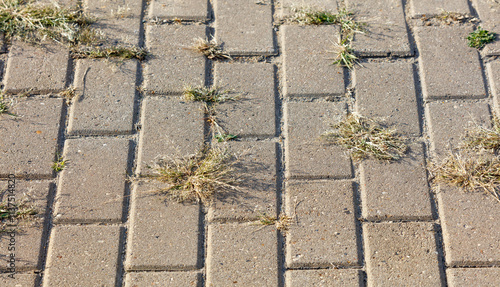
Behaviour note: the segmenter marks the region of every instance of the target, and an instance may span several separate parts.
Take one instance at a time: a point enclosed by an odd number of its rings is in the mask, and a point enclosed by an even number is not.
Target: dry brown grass
[[[258,217],[259,221],[259,224],[262,225],[266,226],[275,225],[276,229],[282,232],[284,232],[288,231],[290,225],[291,225],[293,218],[288,216],[284,213],[281,213],[277,219],[275,216],[270,216],[266,214],[263,214]]]
[[[189,48],[194,51],[195,51],[204,55],[209,59],[230,59],[232,58],[228,54],[223,51],[221,47],[213,37],[211,40],[209,40],[201,38],[195,38],[193,45]]]
[[[487,128],[479,126],[475,128],[468,131],[462,145],[465,148],[475,150],[487,150],[491,151],[496,152],[500,149],[500,121],[497,117],[493,117],[493,128]]]

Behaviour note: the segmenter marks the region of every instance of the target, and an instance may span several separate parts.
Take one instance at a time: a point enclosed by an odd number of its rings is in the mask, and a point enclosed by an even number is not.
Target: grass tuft
[[[335,56],[333,64],[335,64],[339,66],[348,67],[346,68],[351,69],[353,68],[355,64],[359,64],[358,59],[354,53],[353,49],[351,48],[351,44],[349,40],[347,38],[342,40],[339,39],[339,43],[336,43],[334,47],[334,52],[336,56]]]
[[[63,170],[65,168],[68,161],[63,158],[63,157],[58,155],[56,160],[53,163],[52,168],[55,172],[59,172]]]
[[[196,101],[208,103],[217,103],[231,100],[235,100],[238,96],[232,96],[228,90],[223,90],[218,87],[205,87],[203,86],[199,87],[185,86],[183,94],[185,101]]]
[[[389,130],[382,127],[373,121],[359,115],[351,114],[345,120],[333,126],[334,131],[324,133],[321,137],[326,141],[334,144],[343,146],[350,150],[351,154],[354,159],[359,160],[370,156],[380,160],[398,160],[407,152],[407,147],[403,139],[393,130]]]
[[[485,45],[494,41],[496,37],[496,34],[483,29],[479,26],[477,29],[469,34],[467,38],[468,42],[468,46],[473,48],[480,49],[484,48]]]
[[[463,146],[468,149],[475,150],[490,150],[496,153],[500,148],[500,120],[496,115],[493,119],[493,128],[478,127],[475,129],[468,131],[467,137],[463,141]]]
[[[292,218],[288,216],[284,213],[281,213],[278,218],[274,217],[275,216],[270,216],[266,214],[263,214],[258,217],[259,223],[261,225],[267,226],[271,225],[275,225],[278,231],[286,232],[289,228],[292,222]]]
[[[204,55],[209,59],[231,59],[231,58],[228,53],[223,52],[222,48],[221,47],[217,42],[215,38],[213,38],[210,40],[205,39],[201,38],[195,38],[193,45],[189,48],[192,50],[200,53]]]
[[[5,102],[4,102],[3,98],[0,98],[0,114],[5,114],[3,113],[8,114],[9,112],[9,105]]]
[[[130,47],[116,46],[107,48],[101,47],[89,47],[77,48],[72,50],[72,54],[73,58],[77,59],[84,58],[112,58],[131,59],[144,60],[149,54],[146,48]]]

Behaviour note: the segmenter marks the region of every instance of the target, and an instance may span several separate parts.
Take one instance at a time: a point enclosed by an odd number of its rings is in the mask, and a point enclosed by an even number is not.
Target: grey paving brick
[[[465,40],[467,36],[472,30],[470,27],[448,26],[432,26],[428,27],[416,27],[416,38],[420,54],[419,67],[422,74],[422,89],[425,98],[481,98],[486,96],[479,55],[476,49],[468,47]]]
[[[362,281],[361,272],[357,270],[341,269],[329,269],[327,270],[290,270],[285,272],[287,286],[292,287],[312,286],[325,287],[329,286],[348,287],[354,287],[363,286]]]
[[[44,225],[47,209],[47,201],[50,190],[50,183],[46,181],[33,181],[15,180],[14,185],[14,197],[8,192],[8,184],[13,184],[6,181],[0,182],[1,202],[6,203],[11,199],[14,198],[16,204],[24,204],[29,208],[33,208],[37,214],[25,219],[16,220],[12,223],[7,220],[3,220],[2,229],[5,227],[8,233],[2,233],[0,237],[0,250],[3,250],[6,257],[1,260],[0,270],[8,271],[9,265],[10,253],[15,254],[15,268],[17,272],[22,271],[39,269],[41,265],[40,251],[44,243],[42,235],[44,231]]]
[[[289,15],[294,11],[290,11],[294,8],[310,8],[322,11],[328,11],[334,14],[338,12],[338,1],[336,0],[281,0],[282,7],[281,8],[282,17]]]
[[[82,282],[86,286],[115,286],[118,267],[118,261],[120,254],[120,238],[121,228],[117,226],[55,226],[52,230],[51,238],[49,246],[47,262],[43,284],[44,287],[55,286],[82,286]]]
[[[420,135],[419,117],[412,64],[404,62],[378,63],[373,62],[363,63],[363,67],[358,67],[355,69],[354,84],[356,91],[356,111],[362,115],[374,119],[399,131],[408,135]]]
[[[286,238],[286,264],[288,268],[312,267],[351,266],[359,264],[356,230],[356,224],[353,194],[353,184],[349,181],[343,182],[293,182],[286,185],[286,214],[297,219],[290,226]]]
[[[42,93],[58,92],[64,89],[66,84],[69,58],[69,52],[67,48],[57,43],[44,43],[36,47],[20,41],[14,41],[10,49],[4,82],[4,88],[7,93],[18,93],[28,91]]]
[[[397,162],[383,162],[372,159],[363,161],[360,168],[361,174],[361,193],[362,211],[363,217],[369,220],[401,220],[432,219],[431,203],[424,159],[424,153],[422,144],[418,144],[411,145],[411,149],[405,157]]]
[[[137,61],[124,61],[120,64],[103,61],[88,59],[77,61],[75,76],[76,79],[75,84],[77,90],[77,94],[74,98],[69,117],[68,130],[69,134],[124,134],[131,133],[133,128],[134,101],[136,89]]]
[[[385,56],[389,55],[398,56],[410,56],[413,54],[408,37],[403,6],[402,0],[366,1],[358,0],[348,0],[347,3],[349,10],[355,13],[357,22],[368,23],[367,29],[366,33],[355,33],[352,46],[356,53],[362,56]]]
[[[498,16],[500,12],[500,2],[493,0],[473,0],[474,5],[477,12],[481,21],[481,27],[489,31],[497,34],[497,40],[487,45],[484,49],[487,55],[492,56],[497,55],[495,56],[500,56],[500,42],[499,38],[500,32],[500,17]]]
[[[63,102],[61,99],[47,98],[43,99],[33,98],[16,99],[10,111],[17,116],[12,116],[4,114],[0,116],[0,128],[2,132],[0,139],[0,152],[2,159],[0,162],[0,177],[6,177],[11,173],[16,175],[16,177],[28,177],[50,178],[53,174],[53,170],[51,169],[57,148],[61,118],[61,114]]]
[[[123,198],[125,191],[125,184],[127,173],[127,164],[130,142],[126,139],[107,138],[107,139],[83,138],[79,139],[70,139],[65,142],[64,158],[69,162],[61,174],[55,201],[55,219],[56,223],[71,222],[79,223],[100,222],[120,222],[122,218]]]
[[[459,13],[470,14],[470,12],[467,0],[411,0],[410,5],[410,9],[412,17],[431,16],[440,14],[443,12],[457,12]]]
[[[352,170],[350,157],[347,151],[340,147],[321,142],[320,137],[322,133],[331,129],[331,125],[338,122],[345,116],[346,110],[346,105],[342,103],[322,102],[296,103],[291,102],[286,104],[285,109],[285,122],[286,136],[285,147],[286,169],[285,174],[287,178],[348,178],[352,176]]]
[[[492,61],[486,65],[488,73],[489,83],[490,88],[492,92],[495,105],[495,107],[497,111],[500,106],[500,61]]]
[[[150,174],[155,170],[151,169],[159,160],[166,159],[174,159],[196,154],[200,150],[204,143],[204,125],[202,108],[201,104],[185,102],[175,99],[148,97],[143,101],[143,107],[141,125],[142,127],[139,142],[139,149],[137,163],[137,173],[144,174]]]
[[[461,143],[461,139],[466,135],[466,131],[477,126],[483,126],[488,127],[491,125],[490,120],[490,115],[489,106],[484,103],[463,103],[443,102],[427,103],[426,111],[431,133],[431,148],[435,155],[440,159],[445,157],[453,150],[457,149]]]
[[[181,0],[153,0],[150,5],[149,12],[149,18],[154,19],[164,19],[169,20],[174,19],[185,20],[204,21],[209,18],[208,13],[208,1],[206,0],[185,1]]]
[[[206,26],[194,25],[150,25],[146,27],[146,45],[152,55],[149,60],[145,63],[144,78],[144,88],[152,94],[181,94],[185,86],[190,85],[195,86],[205,84],[205,72],[206,60],[203,55],[197,53],[189,49],[193,45],[195,38],[206,38]]]
[[[125,281],[125,287],[139,287],[162,286],[169,287],[186,286],[184,287],[193,286],[197,287],[201,283],[200,279],[200,273],[196,272],[135,272],[133,273],[127,273]]]
[[[130,217],[130,228],[128,233],[126,270],[172,270],[195,269],[200,267],[199,257],[200,237],[200,206],[196,204],[182,204],[166,198],[154,192],[162,187],[158,184],[143,184],[139,183],[134,186],[132,193]]]
[[[232,91],[237,94],[241,95],[238,99],[217,105],[217,118],[227,133],[238,135],[267,136],[272,136],[276,134],[275,103],[275,76],[274,65],[262,63],[263,64],[217,64],[215,67],[215,81],[216,85]]]
[[[218,194],[208,213],[209,220],[216,221],[252,220],[263,214],[273,215],[277,213],[277,194],[276,179],[277,175],[276,158],[277,144],[272,142],[231,142],[229,146],[229,152],[234,153],[238,158],[233,167],[233,174],[240,182],[237,186],[237,190],[232,190]]]
[[[493,287],[498,285],[500,276],[500,268],[448,268],[447,273],[448,283],[450,287],[466,287],[470,286],[485,287]]]
[[[224,50],[233,55],[271,55],[275,53],[274,37],[273,32],[273,25],[272,4],[258,5],[255,1],[239,0],[218,0],[214,1],[215,23],[215,37],[223,43]]]
[[[259,226],[231,224],[210,224],[208,228],[206,283],[209,287],[220,286],[278,286],[277,230],[273,227],[265,227]]]
[[[8,276],[12,274],[10,273],[5,273],[0,275],[0,285],[5,286],[26,287],[34,287],[38,279],[38,275],[34,274],[15,274],[13,279]]]
[[[500,238],[500,206],[496,200],[491,196],[479,192],[475,193],[467,193],[460,189],[441,185],[438,193],[439,207],[439,211],[442,223],[443,235],[446,258],[446,264],[454,266],[485,266],[498,265],[500,262],[500,250],[499,246]]]
[[[288,26],[281,26],[282,31],[284,79],[283,88],[285,95],[290,97],[295,96],[336,96],[344,94],[345,89],[343,69],[333,64],[334,52],[334,46],[333,42],[339,37],[339,29],[335,26]]]
[[[363,225],[363,235],[365,244],[365,248],[367,271],[367,286],[407,286],[410,281],[412,286],[441,286],[441,279],[438,256],[434,232],[434,227],[432,223],[424,223],[411,222],[407,223],[367,223]]]

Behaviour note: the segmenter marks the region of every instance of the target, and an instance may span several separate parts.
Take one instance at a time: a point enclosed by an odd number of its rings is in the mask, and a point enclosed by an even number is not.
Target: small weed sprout
[[[68,161],[66,160],[61,156],[57,155],[57,159],[53,162],[52,168],[55,172],[59,172],[61,171],[65,168]]]
[[[76,89],[74,88],[76,87],[69,87],[63,91],[61,91],[58,95],[63,98],[66,99],[67,102],[69,102],[74,98]]]
[[[493,128],[478,127],[472,130],[468,131],[467,137],[463,141],[463,147],[473,150],[489,150],[495,152],[500,150],[500,119],[494,115],[493,120]]]
[[[284,213],[281,213],[277,219],[275,216],[270,216],[266,214],[263,214],[258,217],[259,223],[261,225],[267,226],[271,225],[275,225],[277,230],[284,232],[288,231],[289,227],[290,226],[292,222],[292,218],[288,216]]]
[[[4,102],[3,98],[0,98],[0,114],[5,114],[3,113],[8,114],[9,112],[9,105],[5,102]]]
[[[467,38],[468,42],[468,46],[473,48],[480,49],[484,48],[485,45],[494,41],[496,37],[496,34],[483,29],[479,26],[477,29],[469,34]]]
[[[149,55],[148,50],[144,48],[132,47],[117,46],[108,48],[98,47],[93,47],[77,48],[72,50],[72,54],[73,58],[77,59],[84,58],[112,58],[110,57],[125,59],[132,59],[143,60]]]
[[[204,55],[209,59],[231,59],[231,58],[228,53],[223,52],[222,48],[221,47],[217,42],[215,38],[210,39],[212,40],[208,40],[201,38],[195,38],[193,45],[189,48],[194,51],[195,51]]]
[[[407,152],[407,147],[403,139],[393,130],[389,130],[382,127],[373,121],[358,115],[350,114],[346,119],[333,126],[334,130],[322,134],[321,138],[327,142],[342,146],[350,150],[352,157],[356,160],[360,160],[369,156],[373,157],[379,160],[398,160]]]

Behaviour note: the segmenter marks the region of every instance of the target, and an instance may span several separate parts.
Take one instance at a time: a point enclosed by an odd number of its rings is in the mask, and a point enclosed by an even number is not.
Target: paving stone
[[[149,18],[154,19],[161,19],[170,20],[175,19],[184,20],[203,21],[208,20],[208,1],[206,0],[185,1],[181,0],[153,0],[150,5],[149,12]]]
[[[88,59],[78,61],[75,72],[77,95],[75,96],[69,117],[68,130],[69,134],[124,134],[131,133],[133,128],[134,106],[134,102],[136,89],[137,61],[124,61],[120,64],[103,61]]]
[[[414,54],[409,42],[404,13],[403,5],[401,0],[366,1],[358,0],[348,0],[347,3],[349,10],[355,13],[357,22],[369,24],[366,28],[368,32],[364,33],[355,33],[352,46],[356,53],[362,56],[385,56],[389,55],[398,56],[410,56]]]
[[[411,149],[406,156],[397,162],[382,162],[377,160],[371,159],[363,161],[360,166],[361,176],[361,193],[362,211],[363,217],[369,220],[429,220],[433,218],[432,214],[431,203],[424,159],[424,151],[421,143],[411,145]]]
[[[146,44],[152,56],[145,64],[144,77],[144,88],[152,94],[181,94],[185,86],[190,86],[204,85],[205,81],[205,72],[206,60],[204,56],[189,49],[197,38],[206,38],[206,26],[192,25],[148,25],[146,28]]]
[[[55,201],[55,219],[56,223],[70,222],[77,223],[104,222],[120,222],[122,218],[123,198],[125,191],[125,184],[127,173],[127,163],[130,146],[129,140],[112,138],[101,139],[91,138],[67,139],[63,157],[69,162],[61,174]]]
[[[68,48],[53,42],[41,44],[35,47],[20,41],[14,41],[10,49],[7,63],[7,67],[4,81],[5,85],[5,92],[14,94],[29,91],[35,93],[45,93],[58,92],[64,89],[66,84],[68,70],[69,54]]]
[[[355,69],[354,84],[356,91],[356,111],[362,115],[376,120],[384,124],[397,129],[398,131],[408,135],[420,135],[419,116],[417,100],[415,89],[413,69],[412,64],[404,62],[380,63],[370,62],[368,63],[363,63],[363,67]]]
[[[223,45],[224,50],[232,55],[272,55],[276,53],[274,43],[273,26],[272,3],[267,3],[264,5],[259,4],[254,1],[242,0],[218,0],[214,2],[215,24],[215,38],[220,41]]]
[[[329,286],[348,287],[352,287],[365,286],[362,284],[363,280],[360,270],[338,269],[328,269],[326,270],[290,270],[286,271],[286,286],[294,287],[311,286],[325,287]]]
[[[227,192],[219,193],[208,213],[209,220],[214,221],[220,221],[249,220],[256,219],[263,214],[273,215],[277,214],[277,184],[276,179],[277,175],[276,158],[277,144],[272,142],[231,142],[229,146],[229,152],[235,154],[238,158],[233,167],[233,173],[240,182],[237,187],[237,190],[228,190]]]
[[[339,37],[339,31],[338,27],[330,25],[320,26],[285,26],[281,26],[282,31],[284,80],[283,89],[285,95],[289,97],[298,96],[338,96],[344,94],[345,89],[343,69],[333,64],[334,48],[332,41]]]
[[[346,105],[342,103],[322,102],[296,103],[291,102],[286,104],[285,109],[285,120],[286,136],[285,147],[286,169],[285,174],[287,178],[350,178],[352,174],[351,160],[348,151],[338,146],[322,143],[320,137],[322,133],[331,129],[331,126],[341,120],[346,115]]]
[[[338,0],[281,0],[282,7],[281,14],[282,12],[282,17],[290,15],[294,11],[290,11],[294,8],[310,8],[321,11],[328,11],[334,14],[338,13]]]
[[[120,246],[121,228],[118,226],[95,226],[88,225],[84,226],[55,226],[52,231],[48,253],[47,264],[43,284],[44,287],[55,286],[81,286],[82,282],[85,282],[85,286],[115,286],[117,280],[118,260],[120,253]]]
[[[38,275],[34,274],[15,274],[13,279],[8,276],[12,274],[10,273],[5,273],[0,275],[0,285],[3,286],[27,287],[34,287],[38,279]]]
[[[217,86],[230,90],[236,94],[242,95],[238,99],[217,105],[217,118],[226,132],[241,136],[245,135],[258,136],[272,136],[276,134],[275,103],[276,98],[275,88],[274,65],[264,63],[260,64],[216,64],[215,69],[215,82]]]
[[[200,206],[196,204],[182,204],[159,195],[154,192],[162,188],[160,184],[135,184],[132,194],[130,217],[130,229],[128,233],[126,270],[171,270],[194,269],[201,267],[199,250],[201,245],[200,238]]]
[[[500,276],[500,268],[448,268],[447,273],[448,283],[450,287],[466,287],[470,286],[483,287],[493,287],[498,285]]]
[[[410,9],[412,17],[431,16],[440,14],[443,12],[456,12],[466,14],[470,14],[469,6],[467,0],[411,0],[410,5]]]
[[[117,1],[99,0],[84,0],[83,7],[84,7],[84,11],[92,15],[97,19],[96,22],[91,25],[92,28],[102,32],[102,44],[105,46],[138,46],[140,42],[140,38],[142,1],[126,0]]]
[[[174,159],[196,154],[202,147],[204,143],[204,126],[202,106],[197,103],[183,102],[177,99],[158,98],[154,97],[144,98],[141,124],[142,128],[139,143],[138,162],[137,173],[142,174],[150,174],[154,171],[151,168],[162,159]]]
[[[4,218],[1,227],[9,231],[0,235],[0,249],[6,257],[2,259],[1,270],[8,271],[10,254],[15,254],[15,266],[16,272],[29,270],[33,270],[41,268],[40,251],[43,246],[45,237],[44,230],[44,224],[47,211],[47,200],[51,189],[49,181],[35,181],[15,180],[14,185],[14,195],[8,191],[8,185],[13,183],[6,181],[0,182],[0,201],[6,204],[9,202],[20,204],[24,204],[27,208],[33,208],[37,213],[26,219],[15,220],[12,222]],[[13,230],[18,230],[13,232],[7,232]],[[9,248],[15,248],[10,251]]]
[[[480,192],[474,193],[467,193],[460,189],[453,187],[441,186],[438,194],[439,206],[439,211],[441,219],[446,258],[446,264],[453,266],[492,266],[500,264],[500,250],[499,246],[500,238],[500,205],[492,196],[484,194]]]
[[[488,70],[489,85],[493,95],[495,106],[497,110],[500,106],[500,61],[493,61],[486,64],[487,72]]]
[[[497,38],[494,42],[487,44],[485,48],[486,55],[491,56],[500,56],[500,39],[498,38],[500,34],[500,17],[498,16],[500,13],[500,2],[493,0],[473,0],[474,5],[477,12],[481,21],[481,27],[489,31],[497,34]]]
[[[356,229],[356,223],[353,194],[353,184],[349,181],[343,182],[296,182],[288,183],[286,188],[286,212],[288,216],[295,217],[297,221],[290,225],[286,238],[286,264],[288,268],[314,267],[351,266],[359,264]]]
[[[2,130],[2,135],[0,138],[0,152],[2,160],[0,160],[0,177],[6,177],[11,173],[16,175],[16,177],[28,177],[51,178],[53,174],[52,166],[57,148],[61,119],[61,114],[63,102],[61,99],[49,98],[42,99],[34,98],[16,98],[12,107],[9,111],[17,116],[5,115],[7,114],[0,115],[0,130]]]
[[[127,273],[125,281],[125,287],[139,287],[162,286],[168,287],[187,286],[199,286],[200,282],[200,278],[201,274],[196,272],[139,272],[137,273]]]
[[[265,227],[259,226],[231,224],[212,224],[208,226],[208,231],[206,281],[208,287],[221,286],[278,286],[278,260],[277,256],[278,252],[277,248],[278,242],[276,228],[269,226]]]
[[[364,224],[363,233],[365,245],[365,249],[367,274],[367,286],[406,286],[410,281],[412,286],[441,286],[441,279],[438,255],[435,244],[434,225],[430,223],[408,222],[410,223],[368,223]]]
[[[422,90],[425,98],[481,98],[486,96],[484,81],[481,70],[479,55],[476,49],[468,47],[465,43],[465,39],[472,30],[470,27],[448,26],[432,26],[428,27],[416,27],[416,38],[420,55],[419,65],[422,76]]]
[[[466,135],[466,131],[477,126],[482,126],[487,127],[491,126],[489,106],[485,103],[463,103],[443,102],[427,103],[426,116],[429,120],[432,141],[431,142],[431,147],[436,156],[441,159],[449,155],[450,151],[457,149],[461,142],[462,138]]]

